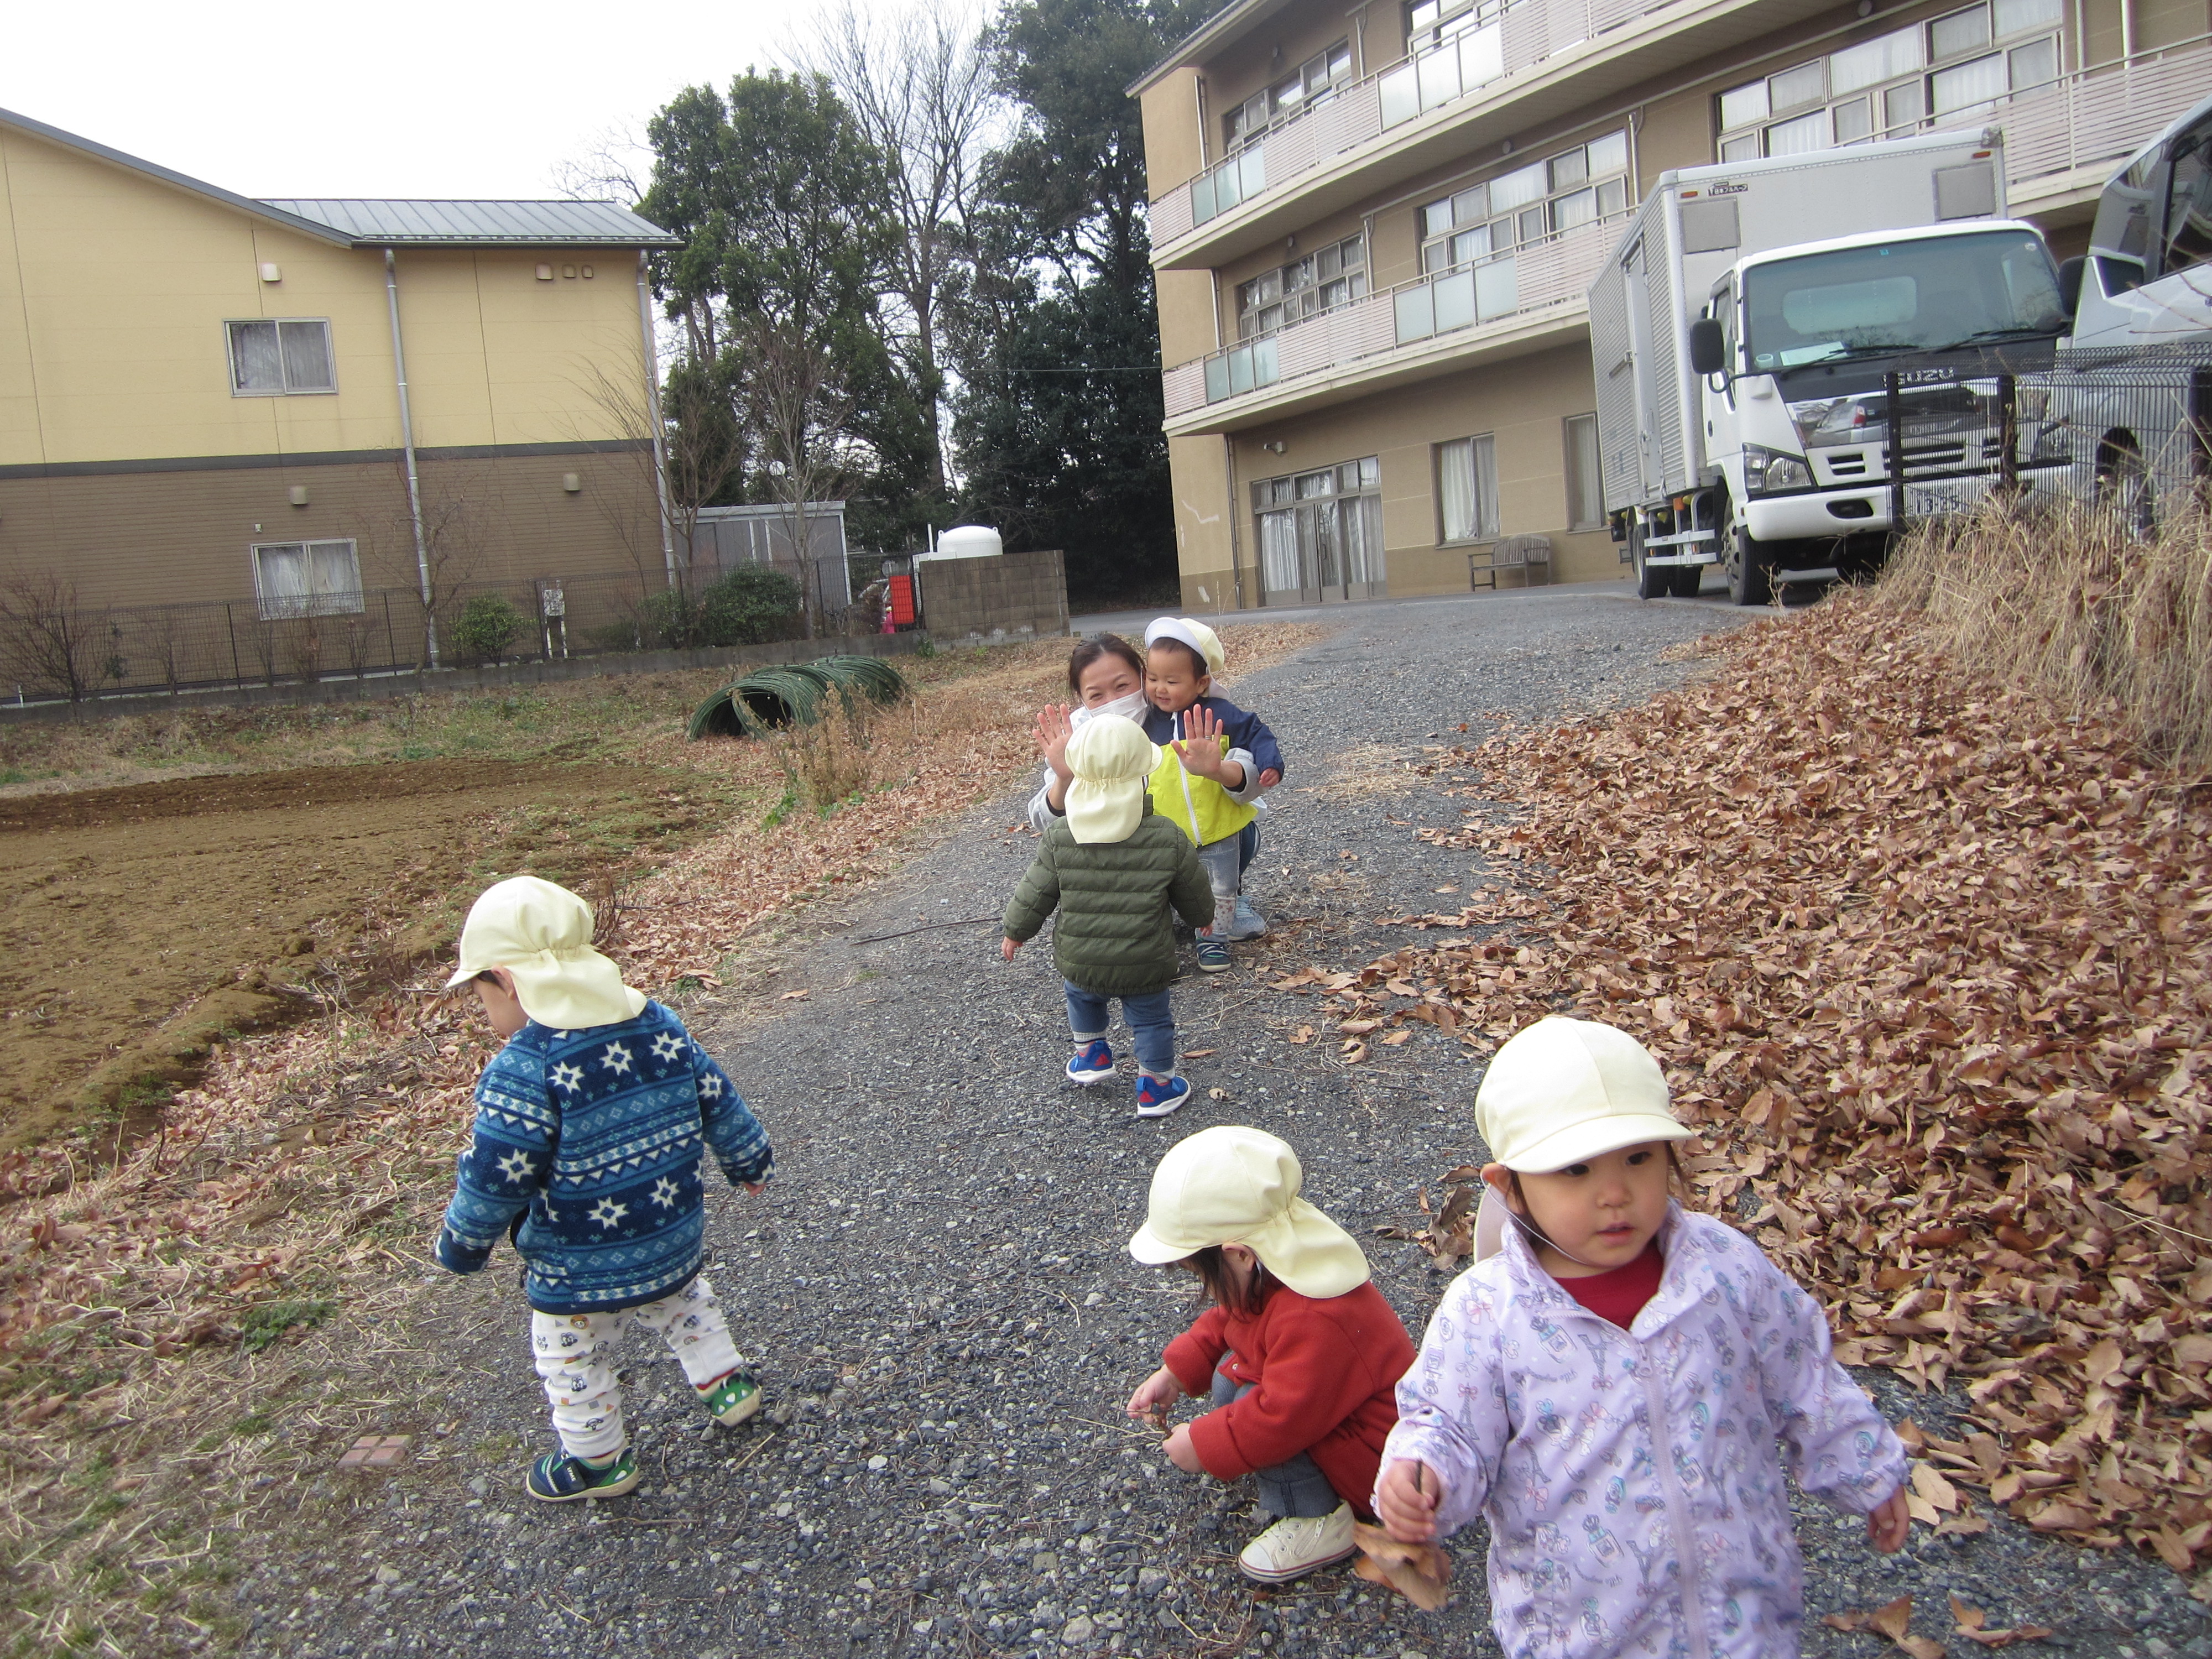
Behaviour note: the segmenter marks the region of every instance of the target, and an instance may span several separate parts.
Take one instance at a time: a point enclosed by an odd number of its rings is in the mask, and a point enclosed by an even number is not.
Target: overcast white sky
[[[763,0],[665,0],[646,11],[554,0],[524,6],[483,0],[379,0],[362,5],[248,6],[234,0],[117,0],[94,6],[21,1],[0,25],[0,106],[252,197],[546,198],[558,195],[557,170],[626,132],[641,137],[645,119],[682,87],[780,63],[799,8]]]

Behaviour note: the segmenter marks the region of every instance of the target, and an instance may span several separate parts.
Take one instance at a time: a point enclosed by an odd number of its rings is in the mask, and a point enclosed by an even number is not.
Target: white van
[[[2066,260],[2060,269],[2061,300],[2073,319],[2051,378],[2051,412],[2072,441],[2075,494],[2128,516],[2145,534],[2157,523],[2160,502],[2178,503],[2206,474],[2202,423],[2212,418],[2212,98],[2179,118],[2110,179],[2100,199],[2087,255]]]

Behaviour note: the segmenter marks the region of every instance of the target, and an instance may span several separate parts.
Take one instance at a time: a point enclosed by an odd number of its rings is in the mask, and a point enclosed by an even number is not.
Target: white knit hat
[[[1128,1243],[1136,1260],[1155,1266],[1179,1261],[1208,1247],[1234,1243],[1248,1247],[1278,1279],[1301,1295],[1319,1299],[1344,1295],[1368,1279],[1370,1269],[1358,1243],[1320,1210],[1299,1196],[1303,1170],[1291,1146],[1272,1134],[1245,1126],[1216,1126],[1187,1138],[1164,1155],[1152,1182],[1146,1220]]]
[[[486,890],[471,907],[459,940],[459,966],[446,985],[456,988],[489,968],[505,969],[513,975],[517,1000],[530,1019],[558,1030],[577,1030],[627,1022],[642,1012],[647,998],[623,981],[617,964],[592,947],[593,914],[583,898],[555,884],[532,876],[501,880]]]

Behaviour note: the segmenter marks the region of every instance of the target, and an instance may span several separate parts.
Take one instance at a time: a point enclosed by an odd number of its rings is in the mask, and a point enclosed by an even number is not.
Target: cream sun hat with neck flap
[[[531,1020],[558,1030],[571,1030],[627,1022],[641,1013],[648,999],[623,982],[617,965],[592,945],[595,919],[590,906],[579,896],[553,883],[526,875],[498,882],[479,896],[470,911],[459,940],[459,967],[446,984],[448,989],[465,984],[488,969],[504,969],[514,977],[516,998]]]
[[[1153,621],[1146,629],[1145,643],[1147,649],[1164,639],[1180,641],[1199,653],[1209,676],[1218,675],[1225,670],[1225,653],[1215,629],[1193,618],[1163,617]]]
[[[1066,795],[1066,818],[1073,839],[1080,844],[1110,843],[1127,840],[1143,817],[1147,779],[1158,764],[1160,752],[1134,722],[1121,715],[1100,714],[1085,722],[1068,742],[1064,756],[1073,778]]]
[[[1269,1133],[1243,1126],[1215,1126],[1188,1137],[1170,1149],[1161,1160],[1152,1182],[1146,1220],[1128,1243],[1134,1259],[1158,1266],[1182,1260],[1205,1248],[1234,1243],[1249,1248],[1275,1278],[1300,1295],[1321,1300],[1346,1294],[1368,1280],[1370,1268],[1356,1240],[1302,1196],[1302,1167],[1291,1146]]]

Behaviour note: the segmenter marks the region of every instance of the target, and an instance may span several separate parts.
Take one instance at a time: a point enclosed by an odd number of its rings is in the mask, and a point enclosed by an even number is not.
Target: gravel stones
[[[520,1498],[522,1467],[549,1440],[510,1267],[427,1291],[421,1417],[459,1419],[449,1443],[477,1449],[388,1476],[398,1509],[308,1510],[241,1594],[250,1654],[607,1655],[638,1652],[915,1656],[1264,1651],[1347,1658],[1492,1653],[1476,1527],[1457,1539],[1455,1602],[1427,1616],[1334,1570],[1272,1592],[1249,1586],[1232,1558],[1258,1528],[1248,1495],[1176,1472],[1120,1407],[1197,1309],[1184,1276],[1136,1265],[1125,1252],[1158,1154],[1206,1124],[1247,1121],[1285,1136],[1305,1161],[1309,1195],[1367,1244],[1378,1285],[1418,1335],[1445,1284],[1413,1245],[1376,1238],[1376,1227],[1417,1221],[1416,1189],[1478,1150],[1468,1108],[1478,1072],[1454,1040],[1429,1028],[1349,1067],[1331,1044],[1290,1041],[1316,1003],[1266,984],[1305,964],[1357,967],[1405,937],[1374,917],[1438,908],[1437,888],[1480,884],[1480,855],[1416,842],[1416,826],[1458,824],[1467,799],[1434,794],[1404,766],[1423,746],[1644,697],[1690,672],[1668,649],[1744,617],[1717,602],[1644,604],[1580,587],[1344,608],[1331,639],[1226,690],[1273,726],[1291,763],[1247,883],[1272,932],[1233,949],[1234,970],[1178,981],[1176,1012],[1194,1098],[1174,1118],[1137,1121],[1129,1069],[1090,1091],[1064,1082],[1066,1024],[1046,951],[1000,963],[995,919],[1035,849],[1014,798],[981,809],[893,879],[811,925],[756,1009],[692,1018],[772,1131],[780,1174],[760,1199],[710,1188],[712,1275],[771,1403],[744,1429],[702,1433],[691,1391],[657,1343],[631,1347],[624,1372],[645,1484],[634,1498],[553,1511]],[[2185,1653],[2210,1632],[2166,1570],[2130,1557],[2079,1571],[2075,1551],[2001,1518],[1981,1537],[1915,1541],[1887,1559],[1818,1504],[1800,1513],[1811,1615],[1916,1595],[1915,1632],[1948,1638],[1947,1592],[1984,1607],[1992,1626],[2048,1623],[2080,1654]],[[1878,1644],[1813,1624],[1808,1653],[1872,1656]],[[410,1593],[366,1600],[364,1559],[392,1566]],[[1885,1410],[1940,1410],[1877,1385]]]

